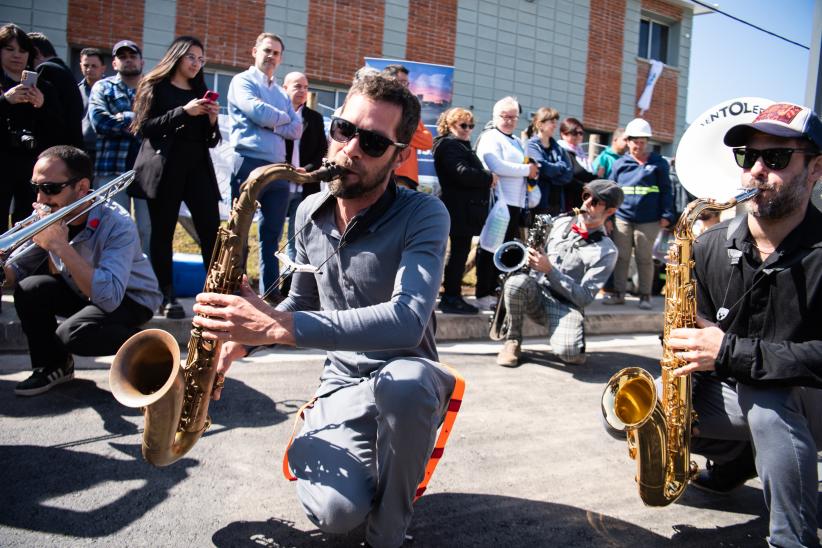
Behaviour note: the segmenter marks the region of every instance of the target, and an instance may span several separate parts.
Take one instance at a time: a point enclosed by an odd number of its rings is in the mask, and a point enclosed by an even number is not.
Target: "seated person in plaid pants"
[[[521,352],[522,328],[525,315],[547,327],[553,352],[566,363],[580,364],[585,362],[584,320],[583,309],[593,300],[612,272],[617,259],[617,248],[605,232],[604,223],[613,214],[623,201],[623,192],[615,183],[605,180],[594,180],[585,185],[582,194],[584,212],[579,215],[557,219],[549,235],[545,250],[528,248],[527,266],[531,269],[529,273],[519,272],[508,277],[503,287],[503,296],[510,326],[504,345],[497,358],[497,364],[508,367],[517,367]]]

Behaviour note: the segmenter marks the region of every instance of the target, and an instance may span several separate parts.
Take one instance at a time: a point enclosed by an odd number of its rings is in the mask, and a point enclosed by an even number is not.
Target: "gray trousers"
[[[513,274],[506,280],[503,291],[503,295],[510,325],[507,339],[521,341],[525,314],[536,322],[547,327],[552,351],[562,360],[574,363],[582,363],[584,359],[585,344],[584,339],[584,316],[580,311],[558,300],[547,291],[542,289],[536,279],[526,274]]]
[[[625,294],[632,249],[636,260],[639,282],[639,293],[643,296],[649,296],[652,290],[654,269],[652,252],[655,239],[660,229],[658,222],[644,223],[633,223],[616,218],[614,230],[611,236],[618,250],[618,257],[613,276],[614,284],[614,291]]]
[[[366,521],[366,540],[373,547],[396,547],[402,544],[413,513],[412,503],[435,442],[437,430],[445,413],[455,382],[452,374],[434,362],[418,358],[400,358],[387,363],[370,377],[360,379],[358,384],[346,386],[319,398],[305,414],[305,425],[287,453],[290,465],[297,478],[297,493],[308,518],[323,531],[334,534],[346,533]]]
[[[817,452],[822,449],[822,390],[803,387],[760,387],[740,384],[732,385],[709,375],[694,375],[693,403],[698,419],[699,436],[692,439],[692,451],[720,463],[728,462],[740,454],[750,442],[754,447],[756,468],[763,485],[765,501],[770,513],[769,544],[780,547],[817,546],[817,513],[818,495]]]

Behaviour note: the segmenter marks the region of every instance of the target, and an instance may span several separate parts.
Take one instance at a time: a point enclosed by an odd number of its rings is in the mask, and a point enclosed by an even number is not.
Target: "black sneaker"
[[[176,300],[178,299],[172,297],[171,299],[164,298],[159,310],[159,314],[170,319],[180,319],[185,318],[185,313],[181,304]]]
[[[49,370],[42,368],[35,369],[30,377],[23,381],[17,384],[14,391],[16,395],[23,396],[33,396],[41,394],[48,391],[53,387],[71,380],[74,378],[74,363],[72,358],[69,359],[65,366]]]
[[[700,471],[698,475],[690,482],[694,487],[707,492],[724,495],[743,485],[747,480],[757,477],[757,473],[752,450],[750,446],[741,455],[728,463],[718,464],[708,460],[706,469]]]
[[[447,297],[443,296],[438,307],[442,313],[471,315],[480,313],[478,309],[464,301],[461,297]]]

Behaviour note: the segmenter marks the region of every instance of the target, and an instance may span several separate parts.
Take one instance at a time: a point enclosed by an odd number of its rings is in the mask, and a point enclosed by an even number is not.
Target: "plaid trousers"
[[[537,282],[535,278],[523,273],[511,275],[505,282],[503,293],[510,328],[507,335],[507,340],[522,341],[522,326],[526,315],[536,322],[547,327],[552,351],[562,360],[576,363],[580,363],[585,351],[584,332],[584,317],[581,311],[555,298],[546,287]]]

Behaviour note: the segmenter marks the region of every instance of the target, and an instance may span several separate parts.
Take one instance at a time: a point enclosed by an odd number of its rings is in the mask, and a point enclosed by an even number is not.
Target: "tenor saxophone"
[[[692,423],[695,417],[692,405],[692,384],[690,375],[675,376],[674,371],[687,363],[671,349],[668,340],[672,329],[696,326],[696,293],[692,273],[693,225],[704,210],[724,211],[758,194],[758,189],[751,189],[724,203],[718,203],[709,199],[695,200],[688,205],[673,230],[674,240],[667,253],[663,339],[663,356],[661,362],[661,398],[657,399],[657,390],[652,376],[642,368],[632,367],[622,369],[611,377],[602,396],[602,411],[606,421],[612,427],[626,432],[629,456],[637,462],[637,483],[641,499],[647,506],[665,506],[677,500],[697,472],[697,467],[690,457],[690,442]]]
[[[110,371],[109,382],[112,393],[119,402],[129,407],[144,407],[144,428],[142,451],[144,460],[157,467],[173,464],[192,448],[211,424],[208,409],[216,375],[216,359],[220,351],[219,342],[203,339],[201,328],[193,326],[189,340],[186,364],[181,365],[179,346],[173,336],[160,329],[146,329],[128,339],[117,352]],[[240,194],[234,204],[227,224],[219,228],[214,251],[207,272],[204,292],[231,294],[238,292],[244,272],[243,247],[247,240],[259,193],[273,180],[287,180],[301,184],[331,180],[344,172],[344,168],[328,163],[313,173],[301,173],[288,164],[273,164],[255,169],[241,187]]]

